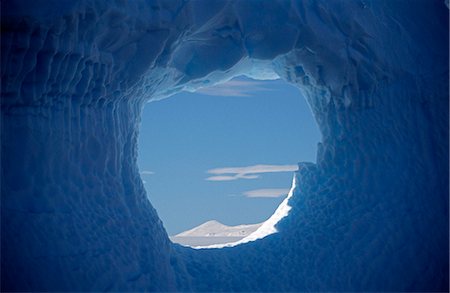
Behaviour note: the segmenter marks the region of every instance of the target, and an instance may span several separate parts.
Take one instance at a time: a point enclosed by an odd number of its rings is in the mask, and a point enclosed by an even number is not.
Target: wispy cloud
[[[238,174],[232,174],[234,175],[225,175],[211,176],[207,178],[206,179],[206,180],[211,181],[230,181],[240,179],[255,179],[259,178],[259,175]]]
[[[151,175],[156,174],[152,171],[144,170],[146,171],[141,171],[140,174],[143,175]]]
[[[255,189],[257,190],[252,190],[244,192],[244,196],[249,197],[255,198],[259,197],[266,198],[275,198],[287,195],[289,191],[289,189]]]
[[[234,176],[225,175],[221,175],[219,176],[211,176],[207,178],[206,179],[206,180],[211,181],[230,181],[234,180],[239,179],[237,176],[233,175]]]
[[[262,86],[264,84],[258,81],[244,80],[230,80],[230,81],[210,87],[200,89],[195,92],[197,93],[215,96],[228,96],[245,97],[252,96],[255,92],[260,91],[267,91],[268,89]]]
[[[299,167],[296,165],[262,165],[257,165],[242,167],[230,167],[211,169],[206,172],[214,176],[207,177],[205,180],[212,181],[230,181],[240,179],[254,179],[259,178],[259,174],[266,173],[285,172],[289,172],[296,171]]]

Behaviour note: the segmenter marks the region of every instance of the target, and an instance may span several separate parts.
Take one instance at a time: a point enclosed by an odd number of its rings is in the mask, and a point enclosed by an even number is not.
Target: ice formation
[[[223,244],[217,244],[205,246],[198,246],[194,248],[200,249],[209,248],[207,249],[215,248],[234,247],[238,245],[254,241],[261,239],[278,232],[276,225],[284,218],[288,215],[291,208],[288,201],[292,198],[293,194],[299,190],[298,184],[298,180],[295,173],[293,178],[293,182],[290,190],[287,196],[281,203],[270,218],[263,222],[261,226],[255,231],[249,235],[244,238],[234,242]],[[302,164],[299,164],[300,168],[302,168]]]
[[[96,291],[374,291],[448,291],[448,175],[448,40],[448,9],[444,0],[398,0],[234,1],[134,1],[2,0],[1,35],[2,118],[1,149],[1,291],[91,290]],[[145,193],[136,164],[139,117],[144,102],[164,98],[183,89],[194,90],[227,80],[239,74],[264,79],[279,77],[297,86],[307,98],[323,136],[317,155],[317,164],[306,165],[297,173],[298,187],[288,204],[293,208],[276,226],[279,232],[258,240],[229,248],[196,250],[172,244]]]

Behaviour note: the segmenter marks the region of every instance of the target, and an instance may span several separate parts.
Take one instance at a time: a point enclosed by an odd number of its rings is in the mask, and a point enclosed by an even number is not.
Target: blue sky
[[[265,221],[271,215],[284,198],[291,185],[292,171],[301,160],[315,162],[317,144],[320,140],[320,133],[305,100],[296,88],[281,80],[267,81],[258,81],[243,77],[239,77],[221,85],[201,90],[195,93],[182,92],[164,100],[148,103],[144,109],[140,130],[138,163],[148,196],[163,222],[169,235],[173,235],[213,219],[228,225],[249,224]]]

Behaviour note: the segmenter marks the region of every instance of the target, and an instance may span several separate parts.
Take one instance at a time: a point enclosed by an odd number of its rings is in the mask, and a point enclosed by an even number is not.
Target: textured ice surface
[[[52,290],[189,291],[356,291],[360,290],[419,291],[448,290],[448,13],[444,0],[357,0],[277,1],[174,1],[134,1],[2,0],[1,34],[2,118],[1,149],[1,290],[42,291]],[[193,90],[230,79],[240,73],[259,79],[281,78],[297,86],[307,98],[323,136],[318,149],[317,164],[305,164],[296,174],[298,188],[289,201],[290,211],[275,227],[279,232],[258,240],[229,248],[196,250],[172,244],[145,194],[136,164],[136,148],[140,113],[145,102],[166,97],[183,89]]]

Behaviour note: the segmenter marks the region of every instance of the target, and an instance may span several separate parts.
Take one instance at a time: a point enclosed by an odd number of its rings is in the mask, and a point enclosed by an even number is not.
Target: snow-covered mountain
[[[215,220],[211,220],[191,229],[178,234],[173,237],[245,237],[249,235],[258,229],[262,224],[262,223],[246,225],[228,226],[221,223]]]
[[[214,248],[227,246],[247,238],[251,234],[263,225],[262,223],[246,225],[228,226],[221,223],[215,220],[211,220],[191,229],[170,237],[171,242],[195,248]]]

